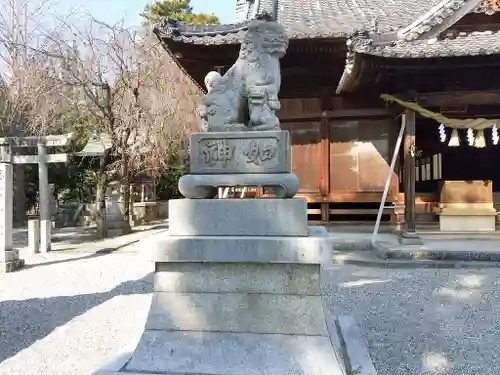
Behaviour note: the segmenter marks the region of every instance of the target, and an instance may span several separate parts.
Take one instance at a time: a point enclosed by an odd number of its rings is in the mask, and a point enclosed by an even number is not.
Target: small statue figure
[[[208,93],[210,92],[218,80],[222,77],[221,74],[215,71],[210,71],[206,76],[204,81]],[[197,113],[201,120],[200,123],[200,132],[208,132],[208,124],[206,119],[207,117],[207,111],[206,107],[202,105],[197,109]],[[183,160],[186,165],[190,164],[189,163],[190,157],[190,144],[185,151],[183,156]]]
[[[208,73],[205,78],[205,85],[208,93],[209,92],[210,92],[220,78],[222,78],[222,76],[219,72],[215,71],[212,71]]]
[[[218,80],[222,78],[221,74],[215,71],[211,71],[206,75],[205,80],[205,84],[208,94],[212,89]],[[208,130],[208,124],[207,120],[208,114],[206,106],[203,105],[198,108],[198,115],[201,119],[200,126],[200,131],[205,132]]]
[[[262,130],[281,130],[279,120],[276,114],[280,107],[278,96],[281,84],[280,59],[285,55],[288,45],[288,40],[284,27],[266,16],[262,16],[258,19],[252,20],[241,46],[238,59],[222,78],[217,72],[210,72],[205,79],[208,91],[202,102],[199,112],[205,131],[212,132]]]

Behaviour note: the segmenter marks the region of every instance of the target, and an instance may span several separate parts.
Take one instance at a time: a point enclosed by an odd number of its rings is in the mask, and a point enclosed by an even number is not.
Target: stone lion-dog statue
[[[230,69],[222,76],[216,72],[210,72],[205,79],[207,93],[203,99],[199,112],[202,121],[201,130],[211,132],[244,131],[282,130],[276,112],[280,109],[279,94],[281,82],[280,59],[285,55],[288,45],[288,39],[283,26],[272,20],[267,14],[251,21],[241,46],[238,59]]]

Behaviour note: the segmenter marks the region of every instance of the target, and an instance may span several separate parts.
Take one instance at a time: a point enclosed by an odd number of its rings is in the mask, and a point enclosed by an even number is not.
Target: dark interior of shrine
[[[433,120],[417,117],[416,135],[417,157],[417,166],[421,168],[427,163],[431,164],[429,177],[422,178],[422,172],[418,173],[416,192],[436,192],[438,181],[443,180],[455,181],[486,180],[493,181],[493,191],[500,191],[500,170],[498,166],[500,162],[500,145],[494,145],[492,137],[492,130],[487,128],[484,132],[486,147],[480,148],[469,145],[466,130],[459,130],[460,146],[452,147],[448,145],[451,135],[451,129],[446,129],[446,140],[441,143],[439,132],[439,124]],[[438,164],[433,156],[441,154],[441,168]]]

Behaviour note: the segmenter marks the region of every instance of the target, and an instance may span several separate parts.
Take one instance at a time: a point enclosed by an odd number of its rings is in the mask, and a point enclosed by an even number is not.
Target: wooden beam
[[[356,109],[346,109],[330,110],[325,112],[324,116],[330,119],[336,119],[359,118],[387,117],[395,116],[393,115],[397,114],[389,108],[360,108]]]
[[[320,112],[303,113],[294,115],[287,115],[280,117],[280,121],[285,122],[297,122],[311,120],[325,119],[325,121],[331,119],[351,119],[374,118],[389,118],[398,114],[394,109],[388,108],[377,108],[365,109],[361,108],[359,109],[353,109],[331,110]]]
[[[416,100],[422,105],[430,107],[434,106],[438,107],[445,106],[478,105],[498,105],[500,102],[500,90],[487,90],[483,91],[473,91],[449,92],[419,93]]]
[[[469,13],[450,27],[450,31],[458,30],[463,31],[476,31],[482,29],[493,30],[492,28],[498,27],[498,25],[500,22],[500,13],[496,13],[491,15],[486,15],[483,13]],[[448,31],[448,30],[443,33],[445,37]]]
[[[297,197],[305,198],[310,203],[320,203],[329,202],[340,203],[349,202],[372,203],[379,202],[383,192],[372,192],[355,191],[351,192],[338,192],[329,194],[326,198],[319,193],[298,192]],[[416,193],[416,205],[433,204],[439,202],[439,198],[434,191],[433,193]],[[404,199],[404,193],[400,193],[397,196],[393,197],[392,201],[398,203],[403,203]]]

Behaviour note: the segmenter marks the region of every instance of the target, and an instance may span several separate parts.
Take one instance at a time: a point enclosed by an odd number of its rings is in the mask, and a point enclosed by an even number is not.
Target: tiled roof
[[[234,24],[214,25],[201,25],[189,24],[172,20],[165,20],[164,22],[154,27],[154,33],[161,39],[169,39],[177,42],[197,44],[213,45],[226,44],[233,44],[240,43],[246,32],[249,21],[246,21]]]
[[[357,30],[371,29],[376,24],[378,30],[394,30],[408,25],[423,13],[444,0],[278,0],[278,21],[292,29],[305,26],[312,29],[323,28],[329,29],[341,34],[348,35]]]
[[[402,40],[383,43],[385,44],[375,42],[371,39],[369,33],[361,33],[357,35],[353,35],[348,41],[348,50],[345,69],[337,88],[337,93],[343,92],[345,87],[354,79],[352,73],[358,60],[354,58],[358,55],[371,55],[389,58],[406,58],[410,59],[415,58],[435,58],[469,56],[488,55],[500,55],[500,31],[484,31],[482,32],[461,33],[454,37],[446,37],[442,39],[433,39],[410,41],[410,42]]]
[[[443,0],[426,11],[409,25],[403,28],[398,31],[398,39],[403,39],[409,41],[420,39],[424,39],[432,37],[443,31],[463,16],[476,8],[480,0]]]
[[[261,14],[265,12],[276,16],[278,22],[285,26],[290,39],[341,37],[346,37],[355,31],[375,28],[380,31],[392,31],[409,25],[421,15],[444,1],[468,1],[466,0],[253,0],[252,14]],[[185,43],[202,44],[225,44],[240,43],[248,22],[230,25],[214,25],[196,26],[173,22],[165,22],[155,27],[155,32],[159,37]]]
[[[485,31],[483,32],[463,33],[453,38],[449,37],[438,40],[421,40],[409,42],[403,41],[399,41],[383,46],[359,45],[355,47],[355,52],[385,57],[398,58],[422,58],[481,55],[491,55],[500,54],[500,32]]]
[[[389,45],[381,46],[374,46],[368,41],[363,42],[362,49],[352,47],[351,51],[389,57],[459,56],[488,53],[496,53],[497,35],[479,34],[471,34],[453,39],[447,39],[431,44],[426,40],[418,40],[428,35],[433,28],[437,29],[477,7],[481,0],[251,0],[246,10],[248,16],[265,13],[277,15],[277,20],[285,26],[288,35],[291,39],[349,37],[364,30],[371,30],[370,35],[379,34],[392,35],[392,39],[397,40]],[[168,20],[154,28],[159,38],[185,43],[209,45],[230,44],[239,44],[246,33],[249,21],[222,25],[194,25]],[[238,7],[243,7],[245,0],[237,0]]]

